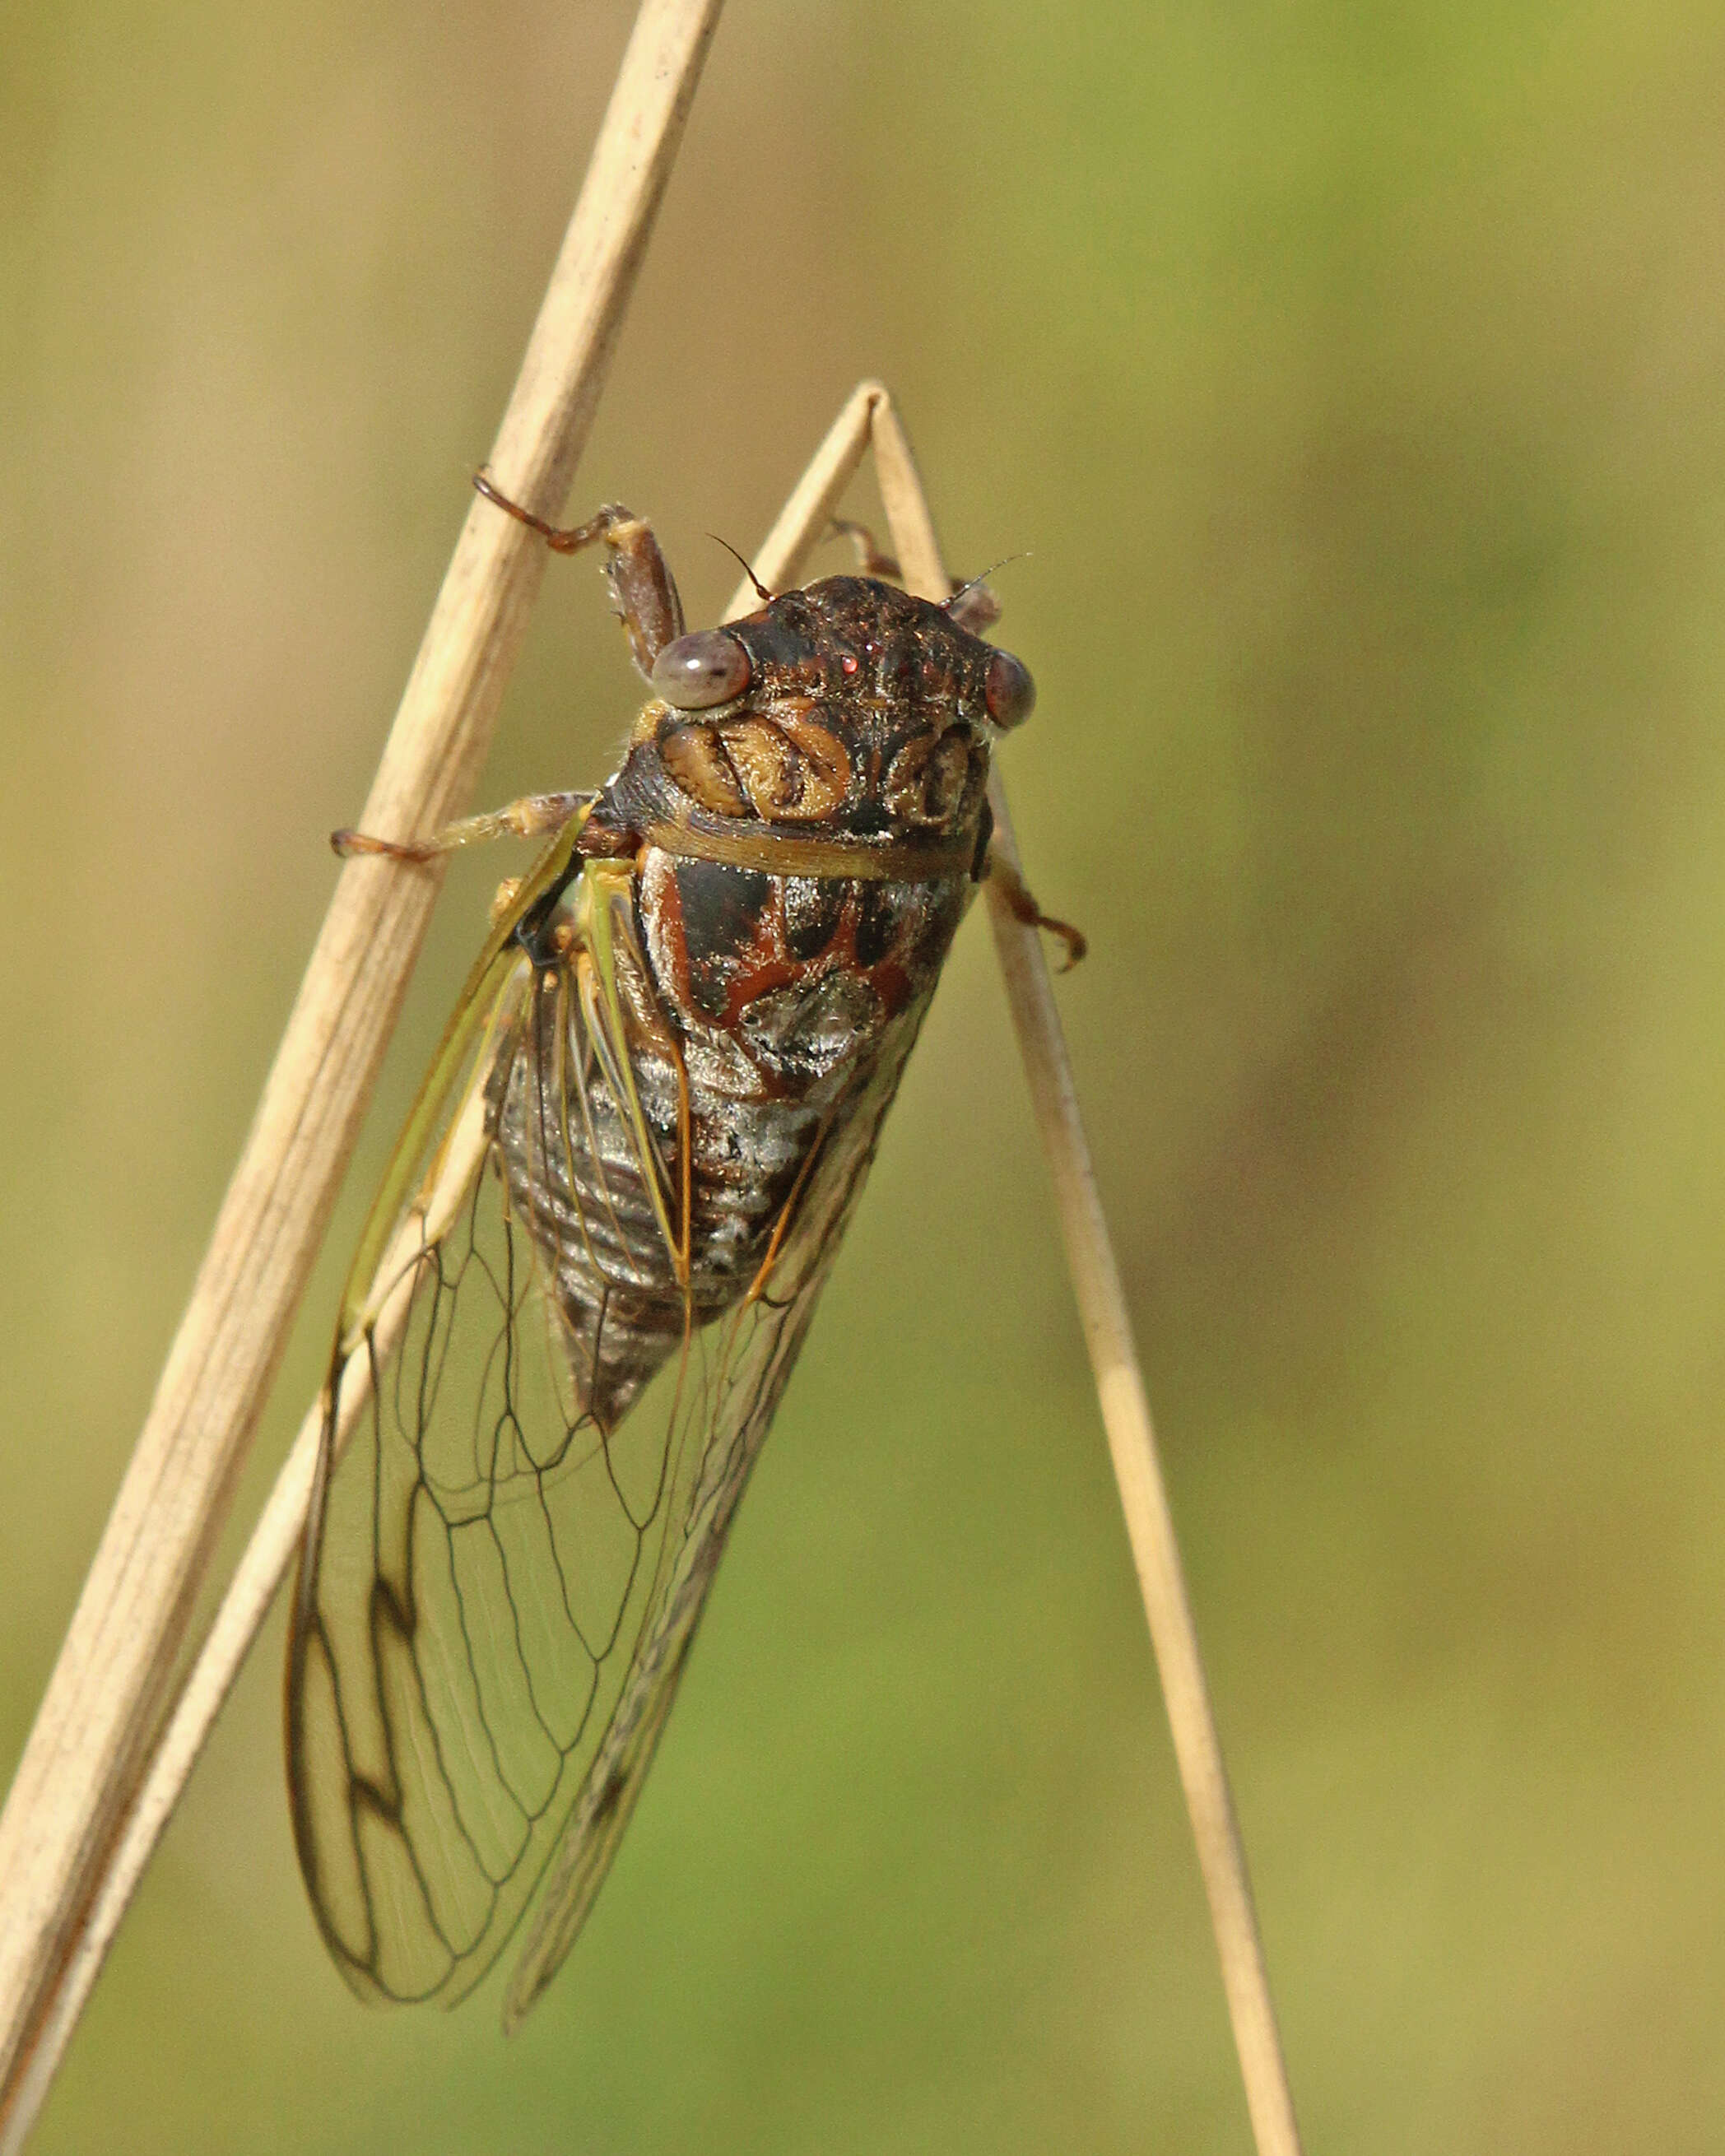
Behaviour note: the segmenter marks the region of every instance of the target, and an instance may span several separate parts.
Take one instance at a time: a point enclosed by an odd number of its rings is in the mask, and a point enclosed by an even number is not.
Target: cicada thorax
[[[615,940],[616,983],[628,1070],[595,1032],[575,982],[552,968],[511,1071],[496,1082],[493,1116],[515,1209],[557,1276],[557,1298],[574,1336],[575,1405],[608,1430],[688,1332],[766,1286],[763,1275],[815,1151],[883,1063],[907,1053],[972,891],[986,836],[988,647],[930,604],[868,578],[840,578],[787,595],[724,632],[747,654],[746,688],[718,708],[691,711],[655,701],[642,711],[624,765],[598,798],[593,826],[632,841],[631,933]]]
[[[691,1078],[716,1096],[763,1108],[834,1109],[891,1024],[931,993],[969,895],[968,878],[911,883],[782,875],[708,860],[682,859],[651,847],[644,855],[636,888],[645,942],[659,992],[680,1026]]]

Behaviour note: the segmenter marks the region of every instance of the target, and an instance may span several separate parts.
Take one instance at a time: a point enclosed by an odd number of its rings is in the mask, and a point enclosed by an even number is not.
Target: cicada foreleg
[[[569,527],[556,527],[507,496],[481,471],[475,475],[474,487],[489,501],[541,536],[555,552],[574,553],[601,541],[608,549],[607,574],[617,613],[623,622],[635,666],[644,677],[651,678],[653,665],[662,650],[683,633],[683,613],[676,586],[650,526],[619,504],[605,505],[584,523]]]
[[[619,504],[605,505],[587,522],[570,527],[557,527],[506,495],[481,471],[474,477],[475,488],[490,503],[540,536],[556,552],[571,554],[602,542],[608,550],[607,574],[616,611],[623,622],[634,665],[648,679],[660,653],[683,633],[683,616],[678,590],[650,526]],[[590,793],[562,793],[526,796],[497,810],[460,819],[422,839],[401,841],[347,829],[332,833],[331,844],[338,856],[372,855],[422,865],[457,849],[504,836],[542,836],[558,830],[596,798]],[[630,835],[596,826],[581,850],[592,856],[630,851]]]

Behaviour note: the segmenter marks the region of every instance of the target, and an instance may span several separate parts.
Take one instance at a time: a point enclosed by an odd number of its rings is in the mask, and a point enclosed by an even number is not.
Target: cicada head
[[[644,711],[636,742],[650,737],[665,773],[696,808],[715,816],[896,843],[956,842],[979,829],[991,746],[1000,732],[1028,716],[1035,692],[1024,665],[971,632],[957,617],[963,606],[940,607],[874,578],[843,575],[778,597],[750,617],[677,639],[660,654],[651,677],[658,696]]]

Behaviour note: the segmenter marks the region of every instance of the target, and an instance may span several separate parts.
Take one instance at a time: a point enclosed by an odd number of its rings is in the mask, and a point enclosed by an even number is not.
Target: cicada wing
[[[780,1220],[773,1252],[742,1305],[692,1340],[669,1453],[676,1464],[672,1517],[634,1657],[555,1859],[505,2002],[505,2028],[516,2027],[546,1989],[574,1944],[634,1807],[683,1671],[737,1505],[787,1383],[869,1167],[925,1005],[919,1004],[886,1040],[871,1073],[824,1133]]]
[[[645,1618],[673,1507],[668,1448],[684,1422],[677,1412],[602,1428],[593,1412],[611,1294],[665,1277],[669,1191],[662,1161],[635,1156],[633,1209],[622,1191],[634,1116],[613,1113],[603,1132],[574,1131],[597,1069],[627,1056],[614,998],[595,991],[593,939],[576,933],[549,968],[506,952],[494,968],[492,1012],[417,1193],[404,1209],[367,1292],[355,1295],[329,1391],[325,1441],[296,1599],[287,1677],[290,1784],[300,1861],[321,1926],[339,1966],[364,1996],[454,2002],[481,1979],[519,1920],[566,1824],[611,1720]],[[585,1137],[610,1160],[620,1197],[598,1222],[571,1191],[570,1161]],[[673,1284],[670,1325],[686,1340],[687,1308]]]
[[[738,1305],[703,1328],[696,1323],[685,1281],[683,1163],[665,1155],[636,1083],[616,946],[632,934],[627,892],[590,864],[573,929],[548,966],[495,944],[490,1019],[446,1114],[417,1111],[409,1137],[432,1161],[392,1233],[369,1232],[363,1250],[380,1254],[370,1289],[350,1297],[290,1644],[288,1717],[290,1787],[301,1864],[326,1940],[354,1989],[372,1998],[454,2003],[485,1976],[542,1883],[547,1887],[505,2009],[511,2025],[534,2001],[572,1945],[638,1797],[741,1493],[801,1345],[922,1013],[905,1012],[816,1143],[754,1284]],[[656,1383],[635,1398],[655,1339],[664,1363]]]

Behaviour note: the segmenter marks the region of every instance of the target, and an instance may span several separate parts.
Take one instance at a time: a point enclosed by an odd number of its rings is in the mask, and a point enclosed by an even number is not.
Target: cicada
[[[322,1451],[298,1577],[287,1666],[287,1747],[294,1832],[317,1922],[344,1976],[367,1998],[454,2003],[481,1980],[538,1897],[505,2011],[511,2025],[531,2005],[572,1946],[633,1810],[679,1682],[733,1514],[803,1339],[957,926],[989,861],[988,764],[997,737],[1029,714],[1034,690],[1024,665],[983,639],[995,608],[980,584],[939,605],[907,594],[861,533],[858,573],[770,596],[747,618],[685,634],[676,589],[649,526],[619,506],[557,531],[495,492],[480,489],[564,552],[602,544],[614,604],[649,689],[618,771],[594,793],[538,796],[413,846],[338,833],[339,846],[413,858],[500,830],[552,834],[531,873],[501,893],[491,929],[398,1150],[351,1275],[326,1389]]]

